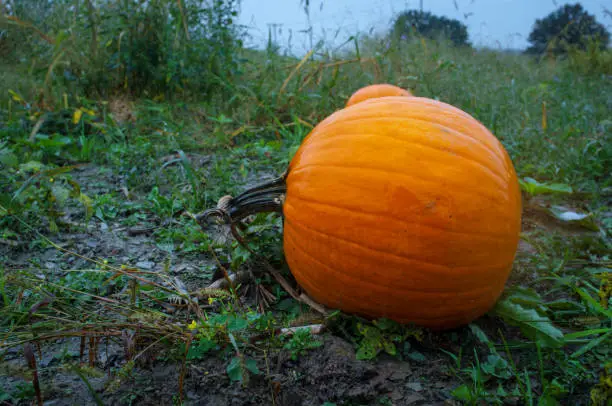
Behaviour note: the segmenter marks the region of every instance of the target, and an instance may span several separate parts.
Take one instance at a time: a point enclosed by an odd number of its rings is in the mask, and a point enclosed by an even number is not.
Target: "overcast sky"
[[[527,39],[535,19],[544,17],[561,5],[577,1],[546,0],[423,0],[423,10],[460,20],[467,25],[471,42],[475,45],[502,48],[524,49],[528,46]],[[357,32],[383,32],[389,28],[394,15],[406,9],[420,8],[420,0],[311,0],[310,19],[313,29],[314,42],[322,38],[329,44],[339,45]],[[299,0],[241,0],[240,22],[248,27],[252,37],[247,44],[256,47],[264,47],[268,37],[269,24],[283,24],[276,29],[277,44],[295,54],[302,54],[309,49],[310,40],[308,34],[298,32],[309,27],[308,20]],[[612,0],[584,0],[580,2],[588,12],[596,16],[597,20],[611,30],[612,19],[604,13],[604,6],[611,10]]]

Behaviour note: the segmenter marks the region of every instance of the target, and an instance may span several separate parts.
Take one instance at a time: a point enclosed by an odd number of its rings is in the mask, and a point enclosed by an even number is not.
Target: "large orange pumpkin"
[[[235,220],[255,211],[281,209],[284,216],[284,251],[290,270],[301,287],[315,300],[326,306],[372,318],[383,317],[436,329],[446,329],[466,324],[487,312],[499,298],[511,270],[518,243],[521,223],[521,195],[513,164],[501,143],[483,125],[466,113],[445,103],[419,97],[386,97],[365,101],[336,112],[316,126],[303,142],[290,164],[286,176],[266,186],[256,188],[231,200],[228,212]]]
[[[394,85],[388,84],[375,84],[361,88],[352,94],[345,105],[348,107],[369,99],[390,96],[403,96],[407,97],[412,95],[409,91]]]

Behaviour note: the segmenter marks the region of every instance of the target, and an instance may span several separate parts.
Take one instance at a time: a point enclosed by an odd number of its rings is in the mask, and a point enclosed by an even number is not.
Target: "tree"
[[[597,41],[601,50],[607,48],[611,36],[604,26],[596,21],[595,17],[586,12],[580,4],[577,3],[573,5],[568,4],[561,7],[544,18],[536,20],[528,39],[531,45],[527,50],[528,53],[537,54],[548,52],[555,54],[562,54],[567,52],[569,48],[577,48],[582,50],[586,50],[588,45],[591,41]]]
[[[469,45],[467,28],[464,24],[457,20],[435,15],[428,12],[417,10],[410,10],[400,13],[397,17],[393,25],[392,34],[396,39],[406,38],[417,35],[436,40],[442,38],[450,40],[454,45],[459,46]]]

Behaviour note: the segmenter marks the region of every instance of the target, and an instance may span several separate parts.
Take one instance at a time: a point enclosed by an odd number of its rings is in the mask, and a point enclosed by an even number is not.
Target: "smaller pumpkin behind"
[[[354,92],[347,102],[345,107],[348,107],[366,100],[376,98],[390,96],[404,96],[408,97],[413,96],[411,92],[397,86],[389,84],[376,84],[364,87]]]

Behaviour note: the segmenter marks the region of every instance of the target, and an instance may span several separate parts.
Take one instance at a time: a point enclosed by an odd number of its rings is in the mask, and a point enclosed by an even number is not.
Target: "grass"
[[[112,111],[112,97],[86,99],[81,89],[47,111],[34,99],[42,85],[40,74],[25,75],[19,63],[0,68],[0,77],[18,78],[2,91],[0,109],[0,241],[5,248],[0,275],[0,348],[8,366],[12,349],[39,346],[26,361],[20,386],[0,393],[0,399],[16,402],[36,398],[43,391],[32,373],[48,370],[39,365],[45,346],[59,339],[78,340],[78,356],[63,358],[58,369],[72,371],[85,383],[94,401],[101,401],[89,382],[106,366],[98,359],[103,347],[116,344],[124,348],[120,366],[106,372],[112,376],[105,390],[110,394],[134,379],[137,370],[162,359],[178,363],[176,399],[183,401],[187,367],[220,356],[228,379],[247,386],[258,375],[274,391],[274,380],[268,364],[272,355],[284,351],[295,361],[324,345],[306,330],[283,336],[282,328],[320,323],[352,344],[358,358],[372,362],[383,354],[418,364],[435,354],[444,358],[443,372],[457,384],[446,395],[468,404],[605,404],[610,398],[611,323],[610,292],[612,134],[609,116],[612,85],[609,76],[575,68],[590,59],[542,60],[485,50],[459,49],[432,42],[389,44],[383,39],[365,39],[355,51],[331,58],[315,53],[300,61],[268,51],[237,50],[240,74],[215,84],[225,89],[216,96],[201,98],[185,90],[171,100],[146,95],[133,99],[133,121],[120,122],[121,111]],[[262,274],[255,285],[230,285],[229,289],[204,289],[211,277],[257,269],[262,256],[275,267],[286,269],[282,253],[280,220],[272,215],[258,215],[243,231],[254,254],[220,232],[203,230],[187,215],[214,206],[221,195],[234,194],[263,178],[280,174],[310,129],[335,110],[360,86],[385,81],[411,89],[416,95],[439,99],[461,108],[483,122],[505,145],[523,182],[526,206],[523,240],[529,249],[519,253],[508,289],[490,316],[458,331],[436,334],[382,320],[371,322],[336,313],[325,321],[288,296],[269,276]],[[145,260],[115,258],[112,250],[99,250],[103,258],[81,252],[74,235],[89,232],[95,245],[108,243],[106,229],[123,229],[131,240],[144,235],[164,256],[161,269],[147,269]],[[206,257],[209,267],[187,275],[175,273],[181,262]],[[61,253],[58,268],[50,267],[45,251]],[[29,251],[28,265],[15,258]],[[571,221],[560,221],[568,211],[576,214]],[[252,296],[258,300],[244,301],[247,286]],[[58,85],[56,94],[70,91]]]

